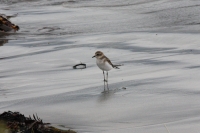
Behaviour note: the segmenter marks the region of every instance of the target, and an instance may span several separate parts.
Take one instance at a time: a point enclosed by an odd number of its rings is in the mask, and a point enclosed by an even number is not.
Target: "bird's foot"
[[[108,81],[104,79],[103,81],[106,82]]]

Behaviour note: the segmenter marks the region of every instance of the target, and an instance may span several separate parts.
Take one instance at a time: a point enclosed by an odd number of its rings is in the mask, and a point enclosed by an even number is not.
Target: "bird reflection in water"
[[[105,92],[105,89],[102,93],[101,91],[101,94],[98,100],[100,102],[104,102],[112,98],[116,92],[120,91],[121,90],[117,88],[113,90],[106,90]]]

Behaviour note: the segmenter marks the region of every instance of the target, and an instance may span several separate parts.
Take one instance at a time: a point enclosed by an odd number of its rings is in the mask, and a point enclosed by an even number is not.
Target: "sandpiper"
[[[118,66],[122,66],[120,65],[113,65],[109,58],[106,57],[103,53],[104,52],[99,51],[98,50],[92,58],[96,57],[96,63],[99,68],[103,71],[104,81],[104,91],[105,89],[105,82],[107,82],[107,89],[109,89],[108,87],[108,70],[109,72],[112,68],[119,69]],[[105,79],[104,71],[106,71],[107,73],[107,78]]]

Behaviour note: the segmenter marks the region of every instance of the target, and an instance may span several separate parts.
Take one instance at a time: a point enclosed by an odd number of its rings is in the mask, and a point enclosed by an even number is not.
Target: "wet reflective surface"
[[[68,1],[56,0],[58,1],[50,0],[26,1],[17,0],[13,1],[7,1],[0,4],[0,13],[8,15],[19,14],[15,17],[11,18],[12,22],[20,26],[20,31],[16,33],[11,33],[1,34],[0,39],[0,112],[9,110],[18,111],[27,115],[35,113],[46,121],[61,127],[71,128],[79,132],[112,133],[132,132],[143,133],[167,132],[166,126],[171,133],[181,132],[182,133],[195,133],[199,131],[200,114],[199,97],[200,90],[199,73],[200,63],[199,59],[200,49],[199,44],[200,40],[199,35],[199,7],[200,3],[197,1],[175,1],[141,0],[131,1],[113,0],[109,1],[95,0],[72,0]],[[95,60],[92,57],[97,50],[103,51],[107,57],[109,57],[114,64],[123,64],[120,69],[109,71],[109,91],[104,91],[102,71],[97,68]],[[86,63],[87,69],[73,69],[73,66],[80,63]]]

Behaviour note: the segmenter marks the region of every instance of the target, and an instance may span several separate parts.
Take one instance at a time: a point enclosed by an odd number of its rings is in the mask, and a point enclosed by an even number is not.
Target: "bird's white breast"
[[[113,67],[106,61],[105,63],[104,60],[96,59],[96,63],[99,68],[104,71],[108,71],[112,69]]]

